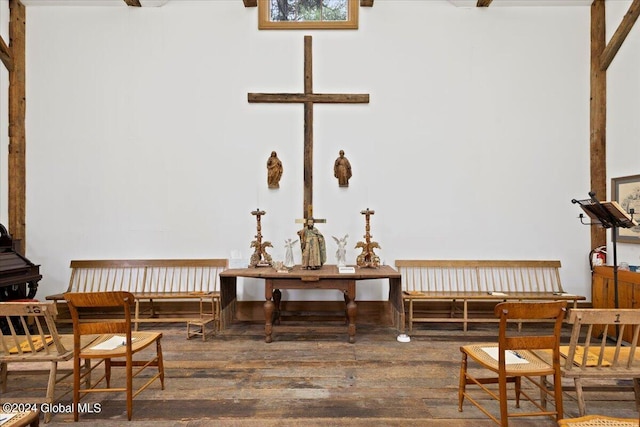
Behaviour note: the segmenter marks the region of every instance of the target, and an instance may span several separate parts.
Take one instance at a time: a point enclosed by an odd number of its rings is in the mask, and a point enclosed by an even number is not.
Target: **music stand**
[[[584,215],[581,213],[579,217],[582,224],[599,226],[606,229],[612,228],[613,259],[614,289],[614,302],[615,308],[619,308],[618,293],[618,274],[617,251],[617,228],[629,228],[639,225],[633,218],[634,212],[632,208],[628,214],[616,201],[601,202],[596,198],[594,192],[589,192],[590,199],[580,200],[573,199],[571,203],[578,204],[591,219],[590,224],[583,221]]]

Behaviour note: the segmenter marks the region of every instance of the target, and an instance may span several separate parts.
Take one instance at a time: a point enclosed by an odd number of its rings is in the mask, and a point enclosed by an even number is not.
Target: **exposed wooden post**
[[[23,254],[26,246],[25,217],[26,172],[25,151],[26,142],[25,123],[26,101],[25,79],[26,15],[25,6],[18,0],[9,0],[10,13],[9,34],[9,47],[13,64],[13,70],[9,71],[9,94],[8,98],[9,118],[8,189],[8,203],[9,231],[15,240],[20,240]]]
[[[591,49],[590,84],[590,190],[595,192],[598,199],[607,200],[606,185],[606,70],[601,69],[601,57],[606,45],[605,20],[605,0],[594,0],[591,6]],[[591,248],[606,245],[606,230],[600,227],[591,227]]]

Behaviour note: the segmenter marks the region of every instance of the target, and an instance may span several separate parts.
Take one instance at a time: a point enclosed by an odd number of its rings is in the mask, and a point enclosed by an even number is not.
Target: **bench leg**
[[[138,332],[138,328],[139,322],[138,323],[139,317],[140,305],[140,301],[136,299],[135,309],[134,322],[134,330]]]
[[[412,333],[413,322],[414,304],[413,299],[409,299],[409,317],[408,321],[409,325],[409,333]]]
[[[465,298],[465,300],[463,300],[463,331],[466,332],[467,332],[468,326],[468,302]]]

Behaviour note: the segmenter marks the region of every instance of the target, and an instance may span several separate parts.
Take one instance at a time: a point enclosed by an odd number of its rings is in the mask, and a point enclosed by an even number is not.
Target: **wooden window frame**
[[[270,0],[258,0],[258,26],[259,30],[268,29],[292,30],[297,29],[358,29],[359,0],[348,0],[348,19],[345,21],[271,21],[269,15],[270,10],[269,5]]]

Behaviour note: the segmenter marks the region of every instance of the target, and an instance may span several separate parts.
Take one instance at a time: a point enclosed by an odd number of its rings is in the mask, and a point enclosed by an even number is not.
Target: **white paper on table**
[[[515,352],[511,350],[505,350],[505,364],[519,364],[528,363],[530,362]],[[487,353],[490,356],[497,361],[499,357],[498,352],[498,346],[494,347],[482,347],[481,349]]]

